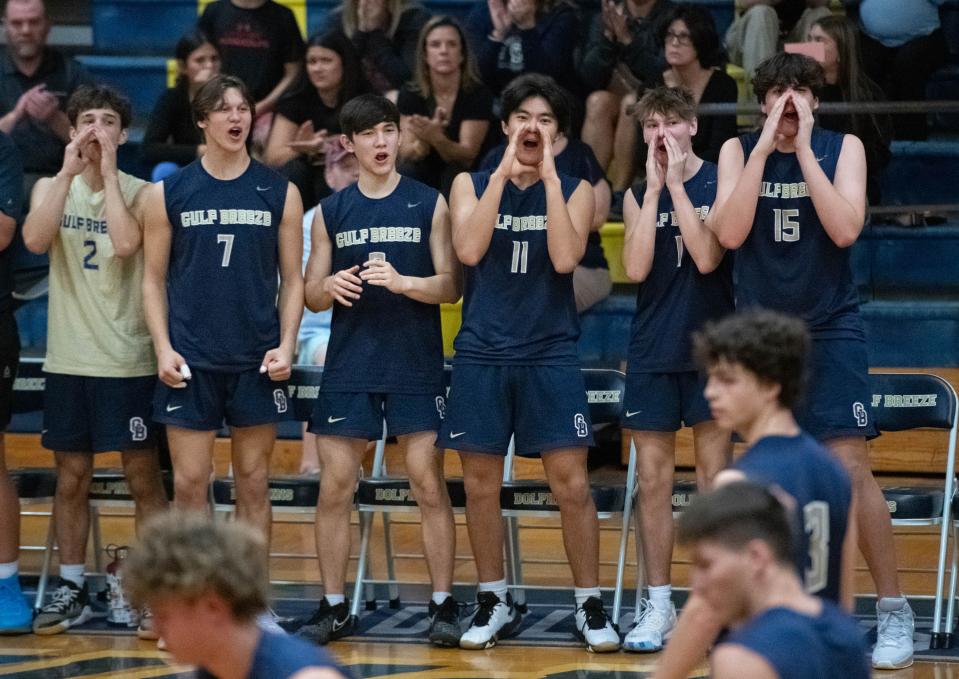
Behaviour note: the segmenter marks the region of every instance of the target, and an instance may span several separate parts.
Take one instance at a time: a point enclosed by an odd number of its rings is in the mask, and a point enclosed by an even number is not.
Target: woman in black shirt
[[[400,90],[397,103],[401,116],[400,172],[432,186],[447,195],[453,179],[458,172],[472,168],[488,131],[492,114],[492,94],[479,80],[474,61],[461,26],[451,18],[442,16],[431,19],[423,28],[418,45],[415,78]]]
[[[202,155],[204,147],[202,134],[193,121],[191,110],[191,101],[198,88],[220,72],[220,57],[218,51],[207,36],[200,31],[193,31],[180,38],[175,48],[175,54],[179,73],[175,86],[166,90],[157,102],[151,115],[144,139],[143,152],[145,160],[154,166],[153,181],[157,181],[168,175]]]
[[[290,179],[300,191],[306,208],[311,207],[330,192],[323,177],[323,155],[327,138],[340,134],[339,112],[345,102],[367,89],[358,58],[349,39],[341,32],[337,30],[321,35],[315,35],[307,42],[306,63],[302,80],[278,101],[274,122],[264,153],[264,161]]]

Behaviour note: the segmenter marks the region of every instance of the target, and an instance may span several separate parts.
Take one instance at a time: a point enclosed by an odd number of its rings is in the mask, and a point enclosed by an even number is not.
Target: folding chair
[[[358,615],[361,592],[366,588],[365,608],[373,611],[376,607],[374,586],[378,584],[389,585],[389,604],[391,608],[400,608],[400,598],[392,552],[391,532],[389,515],[394,512],[405,513],[419,512],[408,478],[389,475],[385,458],[385,442],[387,431],[384,422],[383,438],[378,442],[370,477],[360,479],[357,490],[357,505],[360,521],[360,544],[351,610],[351,615]],[[371,538],[374,513],[380,513],[383,521],[386,553],[387,579],[376,579],[367,577],[369,545]],[[462,511],[465,507],[465,489],[461,478],[445,479],[453,511]],[[446,391],[448,395],[451,371],[448,365],[444,372]]]
[[[513,478],[513,447],[512,442],[504,469],[504,482],[501,494],[501,504],[507,524],[505,545],[507,577],[514,591],[514,600],[519,607],[525,607],[525,588],[531,587],[523,584],[522,565],[517,518],[522,517],[558,516],[559,510],[545,479],[517,480]],[[591,491],[599,520],[608,520],[620,516],[620,540],[612,617],[618,629],[622,601],[623,579],[635,484],[636,448],[631,444],[626,484],[591,484]],[[585,383],[590,416],[594,430],[607,426],[619,426],[626,376],[620,371],[609,369],[582,369]]]
[[[954,544],[951,574],[951,591],[945,629],[942,615],[946,561],[952,506],[955,490],[955,458],[957,434],[957,399],[955,390],[947,381],[936,375],[920,373],[878,373],[870,375],[873,415],[877,428],[884,433],[914,429],[935,429],[949,432],[945,474],[942,486],[888,487],[883,489],[894,525],[911,526],[940,526],[940,532],[934,617],[930,646],[934,648],[946,648],[951,642],[951,628],[956,578],[956,548]]]

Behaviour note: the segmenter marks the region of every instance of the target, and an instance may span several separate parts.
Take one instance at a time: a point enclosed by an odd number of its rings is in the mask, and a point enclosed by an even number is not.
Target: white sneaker
[[[477,596],[478,607],[468,630],[461,636],[459,644],[461,648],[475,650],[487,649],[495,645],[498,639],[507,636],[518,629],[522,620],[522,615],[514,607],[511,595],[507,594],[505,603],[492,592],[479,592]]]
[[[597,597],[589,597],[575,612],[576,636],[585,643],[588,651],[599,653],[614,652],[619,650],[621,645],[620,638],[603,606],[602,600]]]
[[[876,669],[900,669],[913,665],[914,644],[913,639],[915,623],[913,613],[905,597],[879,599],[877,606],[878,628],[877,641],[872,654],[872,666]]]
[[[665,642],[671,634],[676,622],[676,613],[674,605],[671,601],[669,607],[666,611],[653,605],[649,600],[643,599],[641,603],[641,608],[636,620],[636,624],[625,637],[623,648],[628,651],[635,652],[657,652],[661,650]]]

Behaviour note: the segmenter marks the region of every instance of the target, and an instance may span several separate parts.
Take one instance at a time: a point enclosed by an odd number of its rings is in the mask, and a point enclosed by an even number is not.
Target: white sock
[[[600,598],[601,596],[600,588],[596,586],[597,587],[585,588],[574,587],[574,596],[577,608],[582,606],[588,598],[593,597]]]
[[[9,563],[0,563],[0,580],[8,579],[18,574],[18,561],[16,560]]]
[[[668,584],[660,586],[648,586],[649,599],[653,606],[661,610],[668,610],[671,604],[671,585]]]
[[[437,605],[441,605],[447,598],[451,596],[451,592],[434,591],[431,598],[432,602]]]
[[[345,603],[345,594],[325,594],[326,599],[331,606],[335,606],[341,603]]]
[[[478,588],[478,592],[493,592],[501,601],[505,602],[507,597],[508,589],[505,578],[497,581],[487,582],[480,582]]]
[[[59,574],[62,579],[67,580],[74,584],[79,588],[82,588],[85,582],[85,564],[61,564],[59,570]]]

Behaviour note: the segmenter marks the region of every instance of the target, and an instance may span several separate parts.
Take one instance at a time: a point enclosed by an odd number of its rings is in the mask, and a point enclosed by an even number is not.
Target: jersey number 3
[[[830,535],[829,504],[823,501],[813,501],[803,506],[804,530],[807,536],[810,564],[805,573],[805,588],[807,592],[813,594],[824,589],[828,583],[828,568]]]

